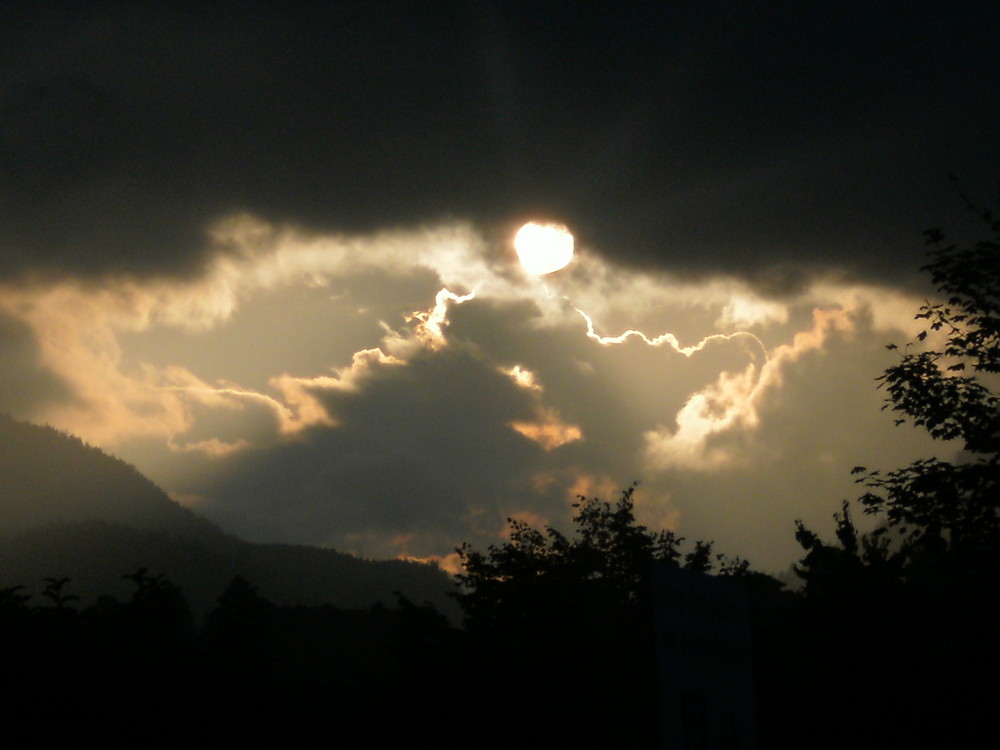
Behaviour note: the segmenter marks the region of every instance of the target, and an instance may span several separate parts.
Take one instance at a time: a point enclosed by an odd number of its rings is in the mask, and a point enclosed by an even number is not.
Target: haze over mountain
[[[29,591],[41,590],[41,580],[49,576],[69,576],[71,592],[86,602],[102,594],[125,595],[130,585],[121,576],[145,567],[153,574],[162,574],[182,588],[196,614],[207,612],[233,576],[240,575],[257,585],[262,595],[279,604],[328,604],[355,609],[394,601],[396,591],[417,602],[429,601],[447,611],[453,609],[445,593],[450,587],[449,577],[434,566],[400,560],[368,561],[332,550],[293,545],[251,543],[224,533],[218,526],[177,503],[132,466],[53,428],[30,425],[0,414],[0,586],[25,585]]]

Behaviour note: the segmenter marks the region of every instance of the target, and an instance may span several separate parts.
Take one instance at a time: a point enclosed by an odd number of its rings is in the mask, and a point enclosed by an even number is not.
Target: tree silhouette
[[[27,611],[26,603],[30,600],[31,595],[24,592],[25,588],[22,584],[0,588],[0,613],[4,613],[12,611],[21,612]]]
[[[575,537],[567,537],[551,526],[539,530],[522,521],[509,518],[509,539],[500,546],[491,545],[485,555],[465,543],[457,549],[464,572],[457,576],[461,590],[456,597],[465,615],[467,628],[495,625],[502,619],[508,625],[556,605],[564,606],[567,595],[579,594],[589,600],[641,611],[648,606],[651,563],[659,561],[703,572],[711,571],[717,561],[723,563],[723,573],[745,572],[747,567],[744,561],[730,561],[721,555],[713,555],[711,542],[698,541],[693,550],[685,555],[680,549],[685,539],[668,530],[653,532],[634,520],[634,484],[623,491],[615,506],[598,499],[580,496],[573,506],[576,510],[573,520],[577,533]]]
[[[823,713],[809,695],[821,691],[826,701],[859,718],[852,723],[832,725],[816,747],[972,746],[998,696],[993,676],[1000,667],[1000,627],[997,623],[1000,527],[1000,302],[1000,220],[965,200],[989,229],[992,237],[965,248],[946,243],[940,230],[926,232],[932,259],[925,267],[945,301],[924,303],[915,316],[927,326],[877,380],[888,396],[884,408],[898,414],[897,424],[911,423],[954,448],[960,459],[925,458],[886,473],[857,466],[854,471],[867,490],[859,500],[866,512],[879,516],[883,524],[869,535],[860,534],[851,519],[848,502],[836,516],[838,545],[828,544],[798,522],[796,537],[807,553],[795,571],[805,582],[803,597],[784,620],[780,636],[792,658],[779,665],[784,680],[804,686],[787,707],[802,732],[820,723]],[[871,677],[867,695],[857,682],[861,673]]]
[[[48,576],[45,580],[46,586],[41,595],[49,599],[56,610],[64,610],[70,602],[79,600],[79,597],[75,595],[62,593],[71,579],[68,577],[57,578]]]
[[[960,463],[936,458],[923,459],[884,474],[856,467],[869,491],[860,499],[869,513],[884,513],[888,528],[903,534],[914,550],[930,552],[943,547],[966,554],[981,554],[992,550],[1000,539],[1000,395],[996,376],[1000,374],[1000,220],[965,198],[966,202],[988,228],[991,236],[966,248],[947,242],[939,229],[926,231],[927,243],[933,246],[931,262],[923,267],[947,301],[922,305],[915,317],[928,325],[903,352],[899,362],[885,371],[878,381],[888,394],[886,408],[900,414],[896,424],[910,422],[927,430],[933,438],[958,442],[968,460]]]
[[[259,595],[258,590],[241,576],[235,576],[218,599],[218,607],[209,614],[206,623],[206,630],[209,635],[226,643],[226,648],[249,649],[260,649],[266,636],[267,621],[274,609],[274,605]]]
[[[185,639],[193,633],[195,625],[193,616],[181,589],[166,579],[163,574],[149,575],[146,567],[142,567],[132,574],[122,575],[123,579],[130,580],[137,586],[125,608],[133,626],[153,643],[165,644]]]
[[[483,675],[495,675],[477,701],[518,717],[518,737],[494,737],[497,747],[531,738],[528,746],[541,747],[549,743],[583,748],[611,744],[627,747],[653,747],[657,731],[656,684],[651,577],[654,561],[706,572],[722,561],[724,573],[747,573],[747,565],[713,553],[711,542],[698,542],[689,554],[682,551],[683,538],[668,530],[653,532],[634,520],[634,485],[624,490],[615,504],[581,496],[575,504],[575,535],[568,536],[549,526],[541,530],[509,518],[509,540],[482,553],[465,544],[457,549],[465,571],[458,575],[460,591],[455,595],[465,615],[465,626],[471,642],[470,666]]]
[[[898,550],[893,549],[889,539],[883,535],[861,534],[851,518],[849,502],[843,501],[841,513],[835,513],[837,546],[825,544],[817,534],[805,527],[800,520],[796,522],[796,539],[807,555],[793,570],[805,582],[807,594],[815,595],[821,591],[823,596],[842,596],[846,599],[857,596],[859,587],[867,588],[875,581],[887,585],[902,579],[905,555]]]

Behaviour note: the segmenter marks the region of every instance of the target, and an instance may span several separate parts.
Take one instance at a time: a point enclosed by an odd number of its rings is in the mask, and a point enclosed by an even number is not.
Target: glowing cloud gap
[[[721,373],[715,383],[691,395],[676,417],[676,429],[662,427],[644,433],[646,466],[653,471],[681,468],[705,471],[736,466],[749,458],[737,445],[721,443],[717,439],[734,430],[754,431],[760,424],[760,404],[765,393],[781,386],[786,368],[809,352],[821,350],[831,335],[851,333],[855,328],[851,309],[825,310],[813,309],[813,328],[795,334],[792,343],[777,347],[759,371],[751,362],[743,373]]]
[[[256,391],[228,386],[222,386],[214,387],[210,385],[204,384],[191,386],[182,385],[157,386],[156,390],[188,394],[204,398],[214,404],[225,405],[225,401],[212,397],[225,396],[232,396],[258,402],[274,408],[278,413],[289,412],[282,404],[271,397]]]
[[[730,334],[712,334],[693,346],[682,347],[674,334],[666,333],[652,338],[641,331],[630,329],[615,337],[599,336],[590,316],[580,308],[575,308],[587,323],[587,336],[603,345],[621,344],[635,336],[651,347],[666,345],[688,358],[715,340],[728,340],[738,337],[749,337],[760,347],[764,361],[759,368],[750,362],[742,373],[721,372],[715,383],[691,395],[677,415],[675,428],[660,427],[644,433],[646,466],[655,471],[677,468],[708,470],[737,465],[741,460],[737,445],[717,444],[717,438],[734,430],[755,430],[760,424],[759,406],[763,394],[781,384],[783,368],[800,358],[805,352],[821,349],[831,332],[848,332],[854,329],[851,309],[827,310],[813,309],[813,329],[796,334],[792,344],[778,347],[769,355],[761,340],[749,332],[741,331]]]
[[[452,292],[445,287],[438,291],[435,297],[435,306],[428,312],[413,312],[405,319],[409,322],[417,321],[415,335],[432,350],[436,351],[444,347],[447,343],[442,328],[448,324],[447,315],[449,302],[461,304],[475,298],[475,291],[465,295],[458,295]]]
[[[520,365],[516,364],[509,369],[499,368],[499,372],[508,377],[520,388],[531,391],[542,392],[543,388],[538,382],[536,373]]]
[[[561,418],[557,410],[539,405],[536,408],[536,420],[532,422],[526,421],[513,421],[508,424],[513,430],[542,447],[546,452],[551,451],[563,445],[584,439],[582,431],[578,426],[566,423]]]
[[[603,345],[612,345],[621,344],[630,338],[639,338],[648,345],[658,347],[666,343],[675,351],[687,357],[701,350],[712,341],[721,340],[727,341],[740,337],[746,337],[752,339],[759,347],[766,360],[767,351],[760,339],[753,334],[745,331],[740,331],[729,334],[713,334],[706,337],[696,344],[691,346],[682,347],[676,336],[671,333],[667,333],[651,338],[641,331],[630,329],[617,336],[612,337],[602,336],[596,333],[592,318],[585,312],[578,308],[573,308],[585,319],[587,326],[587,336]]]

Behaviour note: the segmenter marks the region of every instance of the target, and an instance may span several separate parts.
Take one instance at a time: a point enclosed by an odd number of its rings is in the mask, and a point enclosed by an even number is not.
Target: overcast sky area
[[[1000,178],[999,3],[915,3],[878,10],[870,3],[734,3],[699,0],[623,10],[579,2],[332,3],[322,10],[256,3],[206,9],[170,4],[4,4],[0,10],[0,411],[73,433],[133,463],[177,499],[247,539],[324,545],[372,557],[446,558],[463,540],[480,547],[500,539],[508,516],[567,528],[576,494],[612,499],[636,479],[638,517],[775,572],[797,559],[794,518],[828,533],[841,500],[859,495],[849,470],[857,464],[886,468],[953,450],[891,420],[874,380],[896,357],[884,344],[904,343],[921,329],[912,318],[926,296],[924,228],[978,240],[982,234],[958,192],[991,204]],[[576,253],[568,267],[542,277],[525,272],[511,246],[514,231],[527,219],[559,221],[576,236]]]

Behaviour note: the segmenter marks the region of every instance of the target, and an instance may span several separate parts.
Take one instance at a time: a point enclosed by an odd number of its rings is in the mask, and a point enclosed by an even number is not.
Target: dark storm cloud
[[[562,524],[569,512],[567,486],[589,479],[615,488],[649,472],[643,463],[644,431],[671,422],[691,391],[710,386],[720,368],[743,368],[752,357],[738,339],[709,346],[688,358],[668,347],[652,347],[635,340],[619,347],[601,346],[585,336],[584,320],[573,311],[568,326],[544,325],[540,308],[526,299],[511,301],[476,299],[454,306],[449,313],[445,349],[423,351],[405,363],[371,358],[367,367],[355,367],[350,381],[303,380],[303,388],[322,403],[331,423],[311,427],[292,440],[221,457],[212,479],[187,485],[182,477],[171,482],[182,494],[207,495],[199,510],[234,532],[253,538],[326,544],[380,556],[410,552],[445,554],[458,538],[492,542],[508,515],[527,511],[536,517]],[[671,508],[655,494],[649,512],[660,524]],[[527,379],[520,386],[511,372],[516,365]]]
[[[16,268],[45,263],[77,270],[176,271],[197,258],[205,224],[223,212],[241,209],[338,228],[368,228],[386,222],[414,221],[467,206],[432,203],[431,198],[469,193],[490,171],[467,170],[472,157],[492,151],[480,146],[485,124],[477,112],[461,15],[415,13],[402,3],[367,8],[338,3],[319,10],[293,10],[258,4],[230,10],[123,4],[112,6],[61,6],[12,12],[2,31],[7,64],[2,84],[3,236],[5,264]]]
[[[691,271],[722,269],[762,278],[774,290],[785,289],[797,266],[842,267],[862,273],[898,272],[900,254],[911,259],[925,225],[948,225],[961,207],[945,177],[954,172],[972,193],[984,192],[1000,170],[994,139],[1000,123],[993,87],[1000,73],[994,45],[999,25],[997,4],[910,3],[903,13],[861,5],[670,3],[651,10],[590,9],[578,3],[385,3],[329,3],[321,9],[267,4],[201,9],[178,6],[33,4],[4,9],[0,32],[0,269],[6,275],[36,268],[60,272],[183,272],[198,267],[209,222],[236,209],[324,230],[359,230],[459,216],[487,223],[527,212],[556,213],[601,251],[631,262]]]
[[[499,530],[503,515],[497,507],[524,492],[528,475],[542,449],[505,426],[512,416],[530,417],[525,394],[488,364],[461,352],[448,351],[432,356],[422,356],[406,365],[387,366],[368,378],[360,392],[328,391],[320,394],[329,411],[337,417],[338,428],[312,428],[302,439],[265,450],[236,455],[221,464],[214,487],[208,489],[216,501],[202,507],[211,517],[224,519],[228,527],[250,538],[303,540],[348,549],[363,539],[369,547],[387,536],[422,533],[436,540],[456,538],[476,524],[477,508],[491,534]]]

